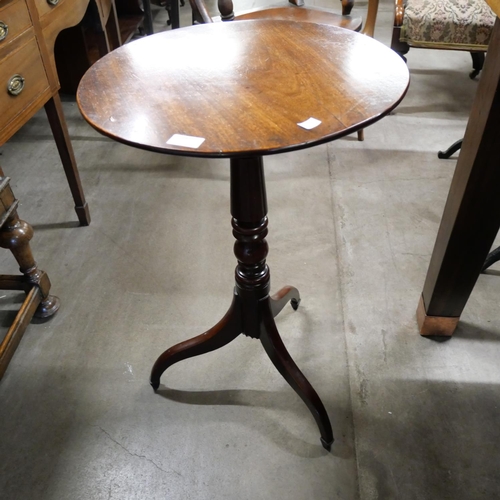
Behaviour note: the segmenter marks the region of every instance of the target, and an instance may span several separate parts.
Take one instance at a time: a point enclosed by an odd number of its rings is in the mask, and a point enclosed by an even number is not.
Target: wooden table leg
[[[45,108],[51,128],[59,153],[75,204],[75,210],[81,225],[89,225],[91,220],[89,210],[83,190],[73,150],[64,116],[60,96],[57,94],[45,104]]]
[[[500,170],[499,166],[500,150],[500,24],[497,18],[491,39],[484,69],[479,82],[473,106],[435,244],[417,313],[418,324],[422,335],[436,335],[449,336],[453,334],[462,312],[471,293],[500,226]]]
[[[151,384],[155,390],[159,387],[161,374],[169,367],[178,361],[223,347],[241,334],[260,340],[266,352],[276,368],[309,408],[319,428],[323,447],[329,451],[334,440],[331,426],[327,412],[317,393],[297,366],[284,346],[276,326],[274,318],[289,301],[296,310],[301,299],[298,290],[293,287],[285,287],[272,297],[269,296],[270,284],[270,273],[266,261],[268,245],[265,239],[268,233],[267,204],[262,157],[231,159],[231,207],[233,234],[236,239],[234,250],[238,263],[235,273],[236,283],[232,305],[222,320],[215,326],[203,334],[174,346],[163,353],[154,364],[151,375]]]

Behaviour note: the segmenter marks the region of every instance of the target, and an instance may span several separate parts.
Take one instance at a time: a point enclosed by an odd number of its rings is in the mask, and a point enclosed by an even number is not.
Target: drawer
[[[48,14],[54,11],[63,3],[68,0],[35,0],[35,2],[38,12],[40,18],[47,14]]]
[[[40,95],[49,88],[49,84],[39,51],[38,45],[34,37],[33,28],[30,33],[26,33],[26,42],[17,49],[12,51],[9,55],[0,62],[0,109],[2,110],[1,121],[2,125],[6,124],[18,114]],[[8,84],[14,75],[20,75],[24,80],[24,87],[18,95],[11,95],[8,90]]]
[[[31,19],[26,4],[24,0],[11,0],[6,2],[1,2],[0,7],[0,47],[6,44],[31,26]]]

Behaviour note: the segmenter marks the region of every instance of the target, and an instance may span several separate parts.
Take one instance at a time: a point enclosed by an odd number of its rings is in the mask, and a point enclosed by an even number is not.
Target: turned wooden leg
[[[271,309],[274,318],[278,315],[288,302],[291,302],[291,305],[294,310],[297,310],[301,300],[299,292],[295,287],[289,286],[285,286],[270,298]]]
[[[216,350],[226,345],[236,338],[241,332],[241,318],[238,298],[235,294],[232,304],[224,317],[213,327],[206,332],[189,340],[180,343],[170,348],[159,356],[152,369],[150,378],[150,382],[155,391],[159,388],[160,378],[164,371],[172,365],[182,360]]]
[[[330,421],[324,405],[315,390],[300,370],[291,357],[283,343],[275,324],[272,311],[269,303],[263,303],[261,311],[261,327],[260,340],[266,352],[276,368],[289,384],[301,398],[310,410],[318,426],[321,436],[321,443],[325,449],[330,450],[334,440]]]
[[[164,352],[157,360],[152,369],[150,381],[155,390],[159,387],[161,374],[169,367],[176,362],[212,351],[224,346],[241,334],[254,338],[260,338],[262,344],[277,369],[306,404],[317,422],[321,435],[321,442],[325,449],[330,450],[333,440],[331,425],[325,409],[318,395],[296,365],[284,346],[275,325],[274,318],[283,308],[289,300],[295,310],[298,306],[301,296],[296,288],[288,286],[283,288],[273,297],[269,297],[270,281],[270,273],[266,261],[268,250],[266,238],[268,232],[267,201],[262,157],[249,157],[247,158],[231,159],[231,209],[233,233],[235,238],[234,253],[238,263],[235,272],[235,290],[232,304],[227,313],[217,325],[203,334],[190,340],[178,344]]]
[[[24,275],[28,283],[35,285],[40,289],[42,299],[35,313],[36,317],[45,318],[51,316],[56,313],[60,305],[58,298],[49,294],[50,286],[50,282],[46,273],[38,269],[37,265],[33,257],[29,243],[33,235],[33,230],[30,224],[24,221],[19,219],[16,209],[10,215],[0,230],[0,247],[8,249],[12,252],[20,267],[20,270]]]
[[[241,299],[243,323],[243,333],[251,337],[259,338],[272,362],[281,374],[307,405],[314,417],[320,430],[322,444],[328,451],[333,441],[333,435],[329,419],[325,409],[317,394],[292,359],[282,342],[273,319],[289,300],[298,307],[300,296],[297,289],[292,287],[284,287],[273,298],[269,297],[270,273],[266,261],[268,246],[265,238],[268,232],[267,201],[262,157],[231,159],[231,207],[233,234],[236,239],[234,250],[238,263],[235,275],[237,292]]]
[[[58,150],[75,204],[75,210],[81,225],[89,225],[91,220],[88,206],[84,194],[72,146],[67,128],[59,95],[57,94],[45,104],[45,109]]]

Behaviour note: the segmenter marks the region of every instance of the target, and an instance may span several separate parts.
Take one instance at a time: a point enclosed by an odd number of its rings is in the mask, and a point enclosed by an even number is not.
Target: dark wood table
[[[266,264],[268,223],[263,156],[310,147],[347,135],[380,119],[398,104],[405,94],[410,78],[403,60],[389,49],[370,38],[347,30],[319,24],[282,21],[239,21],[230,23],[207,24],[154,35],[132,43],[115,51],[95,64],[81,81],[77,96],[78,103],[85,119],[100,132],[118,141],[135,147],[167,154],[215,158],[230,158],[230,181],[232,229],[235,238],[236,280],[231,307],[218,324],[199,336],[171,347],[158,358],[152,369],[151,384],[157,390],[163,372],[176,362],[220,348],[242,334],[259,339],[277,369],[308,406],[319,427],[323,446],[329,450],[334,438],[329,419],[321,399],[289,355],[279,335],[274,319],[289,301],[296,310],[300,301],[299,291],[289,285],[270,297],[270,272]]]
[[[499,166],[500,148],[500,22],[497,18],[490,41],[486,59],[479,83],[443,214],[417,311],[417,319],[422,336],[450,336],[454,333],[466,304],[479,276],[500,227],[500,170]],[[487,2],[496,14],[500,15],[500,0],[488,0]]]

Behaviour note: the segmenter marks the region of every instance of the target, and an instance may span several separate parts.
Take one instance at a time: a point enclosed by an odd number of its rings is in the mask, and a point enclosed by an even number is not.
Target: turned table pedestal
[[[128,145],[166,154],[230,159],[232,232],[235,238],[234,252],[237,262],[232,302],[226,315],[212,328],[200,335],[172,347],[159,356],[151,371],[151,384],[157,390],[162,373],[176,362],[220,348],[242,334],[259,339],[274,365],[310,409],[319,428],[323,446],[329,449],[333,441],[332,428],[325,408],[318,395],[288,353],[280,337],[274,319],[289,301],[295,310],[301,299],[295,287],[284,287],[274,296],[270,296],[270,272],[266,263],[268,223],[263,156],[310,147],[347,135],[378,120],[396,106],[405,94],[409,79],[407,68],[399,56],[371,38],[343,29],[319,24],[282,21],[239,21],[230,23],[207,24],[159,34],[134,42],[113,52],[94,65],[82,80],[77,96],[79,106],[86,120],[101,133]]]

